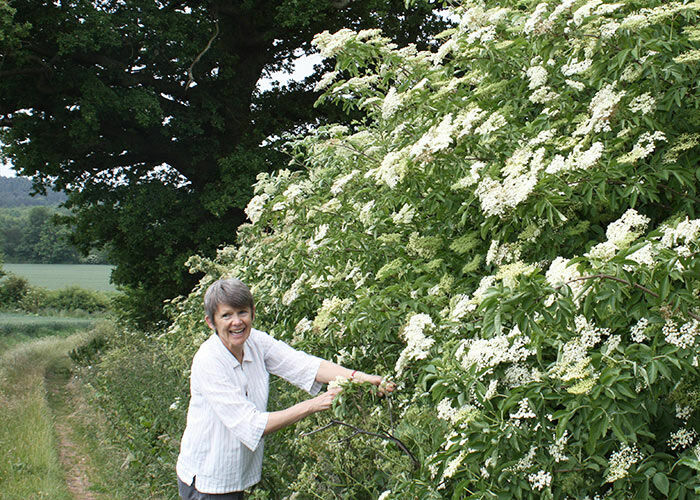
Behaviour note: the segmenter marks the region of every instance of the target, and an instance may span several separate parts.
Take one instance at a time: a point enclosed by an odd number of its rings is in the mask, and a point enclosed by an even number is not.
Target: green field
[[[104,291],[116,291],[115,287],[109,281],[113,266],[105,265],[71,264],[14,264],[4,263],[3,267],[5,271],[26,278],[32,286],[38,286],[53,290],[64,288],[70,286],[78,286],[89,290]]]

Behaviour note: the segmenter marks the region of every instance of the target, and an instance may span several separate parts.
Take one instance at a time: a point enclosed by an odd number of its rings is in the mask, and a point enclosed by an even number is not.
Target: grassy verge
[[[0,360],[0,498],[11,500],[33,499],[71,500],[72,496],[67,488],[62,467],[58,457],[51,410],[47,404],[44,377],[47,366],[76,346],[76,338],[45,338],[16,346],[4,352]]]
[[[99,332],[93,331],[21,341],[16,336],[9,339],[15,344],[0,350],[0,496],[3,500],[36,499],[69,500],[73,498],[103,500],[130,498],[152,498],[138,481],[130,480],[123,465],[128,462],[128,453],[110,445],[107,438],[110,426],[101,413],[90,402],[87,389],[73,373],[73,364],[68,355],[73,349],[90,344]]]
[[[63,337],[91,327],[95,322],[95,318],[85,318],[63,317],[57,315],[47,316],[41,316],[16,313],[0,312],[0,353],[15,345],[37,338],[49,336],[58,336]]]

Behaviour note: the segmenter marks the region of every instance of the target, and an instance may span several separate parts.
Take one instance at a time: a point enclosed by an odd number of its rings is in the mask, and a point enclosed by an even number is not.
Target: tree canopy
[[[306,51],[315,32],[344,28],[378,27],[394,35],[399,43],[424,40],[438,22],[426,5],[405,9],[403,1],[331,2],[327,0],[235,1],[74,0],[70,1],[1,0],[0,5],[0,122],[4,152],[19,173],[33,178],[38,188],[52,186],[69,194],[74,242],[84,250],[109,243],[111,261],[117,266],[113,280],[130,292],[142,319],[157,318],[163,301],[187,290],[196,281],[183,270],[186,258],[195,251],[211,255],[223,242],[232,242],[257,173],[284,165],[289,161],[275,150],[274,142],[285,133],[319,122],[325,116],[314,107],[314,79],[261,93],[255,86],[264,73],[289,67],[296,50]]]
[[[216,278],[235,275],[253,286],[258,326],[311,353],[394,378],[400,388],[387,402],[346,381],[332,418],[322,415],[296,425],[299,432],[269,449],[264,489],[272,498],[312,491],[322,498],[691,498],[700,493],[700,416],[698,343],[700,335],[700,183],[699,2],[569,0],[551,2],[467,1],[454,11],[460,25],[441,34],[435,51],[395,46],[377,31],[342,30],[316,36],[321,53],[336,62],[323,98],[368,111],[364,126],[329,125],[289,143],[303,169],[260,176],[247,210],[251,223],[239,227],[239,246],[222,249],[214,260],[193,256],[189,265],[207,273],[193,293],[173,304],[175,320],[165,340],[182,370],[208,331],[201,316],[203,290]]]

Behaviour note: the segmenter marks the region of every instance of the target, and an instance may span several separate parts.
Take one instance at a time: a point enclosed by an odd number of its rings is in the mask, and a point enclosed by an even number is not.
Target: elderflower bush
[[[174,324],[164,337],[184,367],[202,339],[201,298],[206,286],[219,276],[237,276],[250,284],[258,302],[257,326],[303,349],[351,367],[392,376],[400,388],[380,405],[370,398],[342,413],[349,423],[391,438],[381,439],[335,428],[304,437],[290,432],[265,465],[285,480],[276,484],[269,473],[260,495],[317,492],[321,497],[370,498],[685,498],[700,494],[698,426],[698,343],[700,307],[700,217],[698,207],[700,123],[698,2],[564,2],[466,2],[452,12],[460,21],[439,37],[432,53],[393,45],[377,31],[321,33],[314,40],[321,53],[337,62],[321,98],[367,114],[362,124],[324,127],[290,142],[291,168],[260,176],[247,211],[251,222],[238,229],[238,246],[223,248],[215,259],[191,258],[191,269],[207,273],[192,295],[173,301]],[[328,416],[298,424],[303,433],[325,424]]]

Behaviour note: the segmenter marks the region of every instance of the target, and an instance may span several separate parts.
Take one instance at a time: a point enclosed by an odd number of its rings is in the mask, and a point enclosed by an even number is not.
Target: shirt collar
[[[216,344],[221,351],[226,355],[230,356],[233,362],[235,368],[241,364],[235,356],[228,349],[221,340],[217,333],[215,332],[211,335],[216,338]],[[250,345],[249,347],[250,336],[245,342],[244,346],[243,361],[245,363],[249,363],[253,362],[253,361],[250,355]]]

